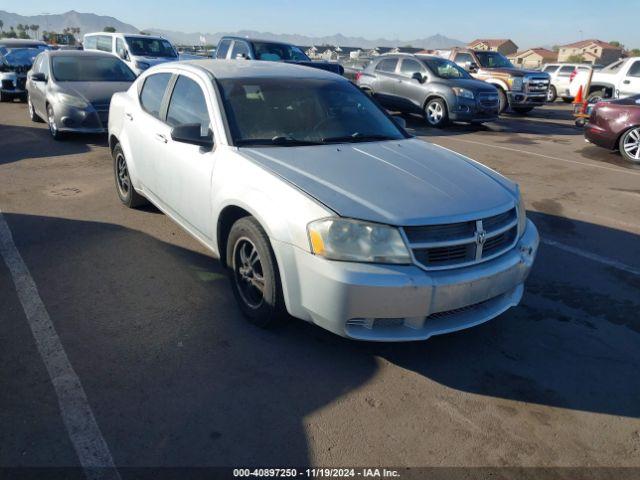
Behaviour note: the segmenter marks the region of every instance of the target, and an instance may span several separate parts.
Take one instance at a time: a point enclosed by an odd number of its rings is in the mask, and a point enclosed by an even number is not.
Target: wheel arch
[[[605,90],[605,95],[609,95],[604,98],[612,98],[615,91],[615,86],[611,84],[605,83],[596,82],[591,84],[589,90],[588,95],[599,90]]]
[[[442,100],[444,102],[447,109],[447,112],[450,112],[450,105],[446,98],[443,94],[439,93],[438,93],[433,92],[429,93],[422,106],[423,110],[425,110],[427,106],[427,105],[431,100],[438,99]]]
[[[627,125],[616,138],[613,150],[619,150],[620,144],[620,142],[625,134],[631,130],[636,128],[640,128],[640,123],[638,124]]]

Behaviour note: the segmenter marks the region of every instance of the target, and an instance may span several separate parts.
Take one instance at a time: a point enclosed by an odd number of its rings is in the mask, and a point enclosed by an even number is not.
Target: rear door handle
[[[154,136],[157,138],[155,139],[164,143],[167,143],[168,141],[166,136],[162,134],[158,133]]]
[[[132,121],[133,119],[133,115],[129,113],[125,113],[125,117],[129,120]]]

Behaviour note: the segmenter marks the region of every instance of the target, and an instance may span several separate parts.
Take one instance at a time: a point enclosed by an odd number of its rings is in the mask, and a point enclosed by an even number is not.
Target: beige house
[[[541,48],[533,48],[507,56],[509,59],[515,66],[526,69],[533,69],[541,67],[544,63],[552,63],[557,61],[557,53],[547,49]]]
[[[558,62],[568,62],[571,56],[582,56],[584,62],[597,63],[605,65],[609,64],[617,60],[623,56],[623,48],[614,46],[606,42],[592,39],[582,41],[566,45],[560,47],[558,55]]]
[[[477,39],[468,44],[467,47],[477,50],[496,51],[506,56],[507,56],[517,53],[518,47],[511,39]]]

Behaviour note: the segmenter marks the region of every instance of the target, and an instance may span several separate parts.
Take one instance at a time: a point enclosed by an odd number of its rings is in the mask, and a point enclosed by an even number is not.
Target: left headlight
[[[376,263],[407,264],[411,263],[410,254],[397,228],[384,225],[348,219],[336,218],[328,218],[312,222],[307,227],[312,253],[333,260]]]
[[[519,237],[523,235],[525,231],[527,223],[526,210],[524,200],[522,195],[520,192],[518,202],[518,208],[517,212],[518,218],[518,235]]]
[[[89,104],[82,98],[64,93],[56,93],[55,96],[56,101],[60,103],[65,105],[70,106],[81,109],[87,108]]]
[[[456,95],[456,96],[469,99],[474,99],[474,93],[471,91],[467,89],[459,87],[452,87],[452,89]]]

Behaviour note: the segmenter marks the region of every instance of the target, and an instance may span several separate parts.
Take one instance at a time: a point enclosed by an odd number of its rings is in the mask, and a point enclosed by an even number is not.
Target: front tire
[[[58,141],[63,139],[63,134],[60,132],[55,119],[55,115],[53,109],[51,105],[47,105],[47,122],[49,127],[49,131],[51,135],[54,140]]]
[[[275,326],[281,322],[285,315],[284,300],[275,256],[268,237],[265,231],[254,217],[248,216],[240,219],[233,224],[227,242],[226,258],[233,292],[243,314],[252,323],[262,328],[269,328]]]
[[[135,208],[144,205],[149,202],[145,198],[138,194],[132,184],[125,155],[119,143],[114,148],[112,154],[114,162],[114,174],[117,194],[121,202],[126,206],[130,208]]]
[[[640,164],[640,127],[634,127],[625,132],[620,139],[619,144],[619,151],[624,159],[635,164]]]
[[[437,128],[442,128],[449,124],[449,119],[448,111],[445,101],[439,98],[435,98],[426,103],[425,110],[425,119],[430,126]]]
[[[549,89],[547,95],[547,102],[550,103],[554,103],[557,98],[557,93],[556,89],[552,84]]]
[[[499,106],[499,114],[501,114],[505,112],[509,107],[508,99],[506,94],[502,88],[498,88]]]

